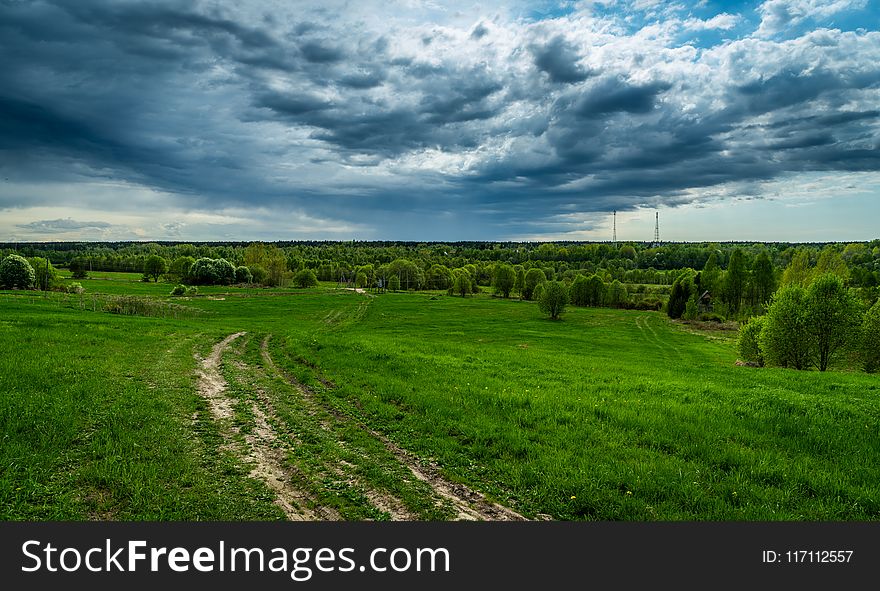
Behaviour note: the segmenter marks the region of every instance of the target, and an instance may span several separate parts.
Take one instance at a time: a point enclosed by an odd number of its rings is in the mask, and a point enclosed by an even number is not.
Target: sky
[[[610,240],[615,210],[618,240],[651,241],[658,211],[662,240],[851,241],[880,238],[880,2],[865,0],[668,1],[650,0],[539,1],[285,0],[0,0],[0,241],[123,240],[531,240]]]

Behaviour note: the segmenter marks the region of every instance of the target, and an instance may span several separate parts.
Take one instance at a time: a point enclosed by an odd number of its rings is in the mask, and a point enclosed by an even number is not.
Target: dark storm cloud
[[[533,55],[535,67],[546,73],[552,82],[563,83],[575,83],[580,82],[588,78],[593,73],[583,69],[578,63],[579,57],[573,47],[560,36],[553,39],[547,44],[539,46],[533,46],[531,50]]]
[[[664,82],[655,82],[639,85],[629,83],[615,77],[609,77],[593,86],[588,92],[577,99],[573,106],[573,111],[580,117],[591,118],[617,112],[625,112],[633,114],[642,114],[652,112],[658,95],[672,87],[670,83]]]
[[[880,70],[871,59],[850,60],[836,43],[779,49],[778,54],[759,61],[746,48],[722,63],[746,61],[734,74],[714,65],[706,79],[694,80],[699,53],[687,58],[665,55],[649,65],[657,44],[606,44],[600,72],[581,65],[592,52],[568,40],[581,39],[562,18],[533,29],[524,24],[472,21],[457,32],[438,26],[371,28],[361,18],[306,7],[264,19],[264,8],[228,3],[98,1],[0,3],[0,168],[22,182],[38,182],[59,176],[118,180],[171,193],[185,208],[298,206],[317,216],[368,221],[384,228],[396,212],[424,220],[434,214],[512,228],[567,212],[622,209],[644,203],[682,203],[688,190],[731,183],[775,179],[794,172],[836,170],[879,171],[877,90],[880,86]],[[56,232],[74,220],[44,220],[28,230]],[[3,191],[2,205],[24,205],[18,192]]]
[[[341,61],[345,56],[344,52],[339,48],[334,46],[327,41],[309,41],[299,45],[299,50],[305,59],[313,63],[323,64]]]

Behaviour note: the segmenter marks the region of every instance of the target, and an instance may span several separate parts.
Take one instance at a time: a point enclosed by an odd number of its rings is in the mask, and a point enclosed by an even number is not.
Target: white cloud
[[[758,7],[758,12],[761,16],[762,20],[756,34],[762,37],[772,36],[790,27],[798,25],[807,19],[820,19],[829,17],[843,11],[860,9],[865,7],[867,0],[767,0]]]

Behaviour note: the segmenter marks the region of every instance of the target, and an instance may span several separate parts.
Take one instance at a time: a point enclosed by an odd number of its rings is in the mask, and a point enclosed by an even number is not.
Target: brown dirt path
[[[382,434],[346,415],[321,403],[310,388],[276,366],[269,353],[268,344],[271,335],[267,335],[261,343],[261,353],[267,367],[282,376],[300,392],[306,402],[315,409],[321,407],[338,420],[353,424],[381,442],[392,455],[402,464],[407,467],[416,478],[429,484],[437,496],[450,502],[454,506],[458,520],[483,521],[526,521],[525,517],[511,509],[489,500],[483,495],[463,484],[449,481],[435,467],[420,463],[415,456],[392,441]],[[322,380],[325,384],[330,383]]]
[[[276,503],[291,521],[338,520],[340,515],[328,508],[320,507],[311,509],[317,505],[309,495],[292,484],[290,470],[285,467],[283,453],[279,446],[279,439],[261,408],[251,401],[251,409],[254,414],[256,426],[253,433],[244,434],[245,445],[243,449],[231,442],[234,435],[241,435],[240,430],[231,422],[234,415],[233,402],[225,394],[227,384],[220,371],[220,364],[224,352],[233,341],[247,333],[239,332],[228,336],[213,347],[209,356],[205,358],[196,357],[200,366],[198,391],[208,403],[213,419],[219,423],[220,429],[230,446],[245,462],[253,465],[250,476],[263,481],[276,496]]]

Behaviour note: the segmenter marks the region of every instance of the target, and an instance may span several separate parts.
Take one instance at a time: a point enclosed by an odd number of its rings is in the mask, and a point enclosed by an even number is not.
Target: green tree
[[[496,265],[493,279],[493,283],[496,293],[501,294],[504,298],[508,298],[513,288],[516,278],[516,274],[513,268],[508,264],[501,263],[501,264]]]
[[[863,360],[863,364],[865,371],[872,372],[880,369],[880,299],[868,310],[864,317],[861,329],[861,351]]]
[[[168,271],[168,265],[166,259],[158,255],[154,254],[147,257],[143,266],[143,275],[148,278],[152,278],[154,282],[158,282],[159,277]]]
[[[549,315],[551,319],[556,320],[563,313],[568,302],[568,291],[565,284],[559,281],[550,281],[542,284],[538,301],[539,310]]]
[[[825,274],[832,274],[838,276],[842,281],[846,282],[849,278],[850,273],[847,265],[843,257],[832,247],[826,247],[820,254],[815,268],[813,269],[812,278],[815,279]]]
[[[34,270],[30,263],[24,258],[16,254],[9,254],[0,264],[0,285],[5,289],[30,289],[34,284],[36,275]]]
[[[294,285],[300,288],[308,288],[318,286],[318,279],[313,269],[302,269],[295,274],[293,278]]]
[[[578,274],[570,286],[569,293],[571,303],[576,306],[588,306],[590,302],[589,285],[589,281],[586,276],[582,274]]]
[[[531,300],[535,289],[539,284],[543,283],[547,280],[544,271],[538,268],[532,268],[525,274],[522,294],[524,299]]]
[[[766,250],[762,250],[756,258],[752,268],[751,280],[755,297],[755,303],[760,306],[764,306],[770,299],[776,287],[776,282],[773,267],[769,255]]]
[[[437,264],[432,265],[427,274],[427,285],[428,289],[443,290],[447,290],[452,284],[453,278],[450,269],[444,265]]]
[[[76,257],[70,261],[69,266],[73,279],[84,279],[88,277],[88,261],[82,257]]]
[[[359,270],[356,274],[355,281],[357,288],[365,288],[369,285],[368,276],[364,271]]]
[[[266,269],[259,265],[254,264],[254,265],[247,266],[251,273],[253,283],[261,285],[265,285],[268,275]]]
[[[694,281],[695,274],[690,268],[678,275],[673,283],[669,299],[667,305],[667,314],[670,318],[675,319],[681,318],[687,310],[687,304],[691,297],[696,291],[696,287]]]
[[[744,253],[738,248],[732,252],[724,278],[723,299],[727,304],[729,310],[732,314],[736,314],[740,309],[746,285],[747,275]]]
[[[47,291],[61,286],[62,282],[61,277],[57,270],[47,258],[39,257],[31,257],[27,259],[35,273],[34,286],[38,289]]]
[[[458,294],[462,297],[464,297],[471,292],[472,285],[471,278],[467,272],[463,270],[456,270],[460,271],[454,274],[452,289],[454,293]]]
[[[700,274],[700,289],[704,291],[708,291],[712,297],[716,297],[720,296],[721,280],[722,272],[717,262],[716,252],[712,252],[706,262]]]
[[[401,284],[399,276],[393,273],[388,279],[387,284],[387,288],[391,291],[399,291],[401,288]]]
[[[628,294],[626,286],[622,284],[619,280],[615,279],[608,287],[607,294],[607,304],[611,307],[622,307],[628,300]]]
[[[799,249],[792,258],[788,266],[783,273],[781,284],[783,286],[796,285],[805,288],[810,282],[812,275],[812,271],[810,265],[810,257],[809,252],[805,249]]]
[[[188,278],[190,270],[195,262],[194,258],[190,256],[181,256],[174,259],[169,266],[167,274],[171,280],[178,282],[185,282]]]
[[[799,370],[804,369],[809,365],[812,351],[811,336],[808,327],[808,318],[806,302],[806,290],[799,285],[793,284],[782,288],[774,294],[767,312],[759,340],[761,350],[767,363],[784,367],[792,367]]]
[[[425,281],[424,273],[420,267],[413,262],[407,259],[400,258],[393,261],[388,265],[388,271],[390,274],[397,275],[404,290],[409,290],[411,289],[418,290],[422,289]]]
[[[587,287],[588,301],[588,305],[595,307],[598,307],[604,305],[607,287],[603,279],[596,274],[589,277]]]
[[[524,268],[520,265],[516,265],[514,268],[515,272],[515,279],[514,283],[513,290],[514,291],[520,294],[520,297],[523,297],[524,283],[525,276],[525,272]]]
[[[737,345],[740,356],[744,361],[755,364],[760,367],[764,367],[764,359],[760,344],[760,336],[764,326],[765,316],[757,316],[750,319],[740,329]]]
[[[856,341],[862,320],[859,302],[848,290],[839,276],[828,273],[815,278],[808,289],[806,297],[807,324],[812,343],[815,348],[815,357],[814,362],[820,371],[825,371],[834,355]]]

